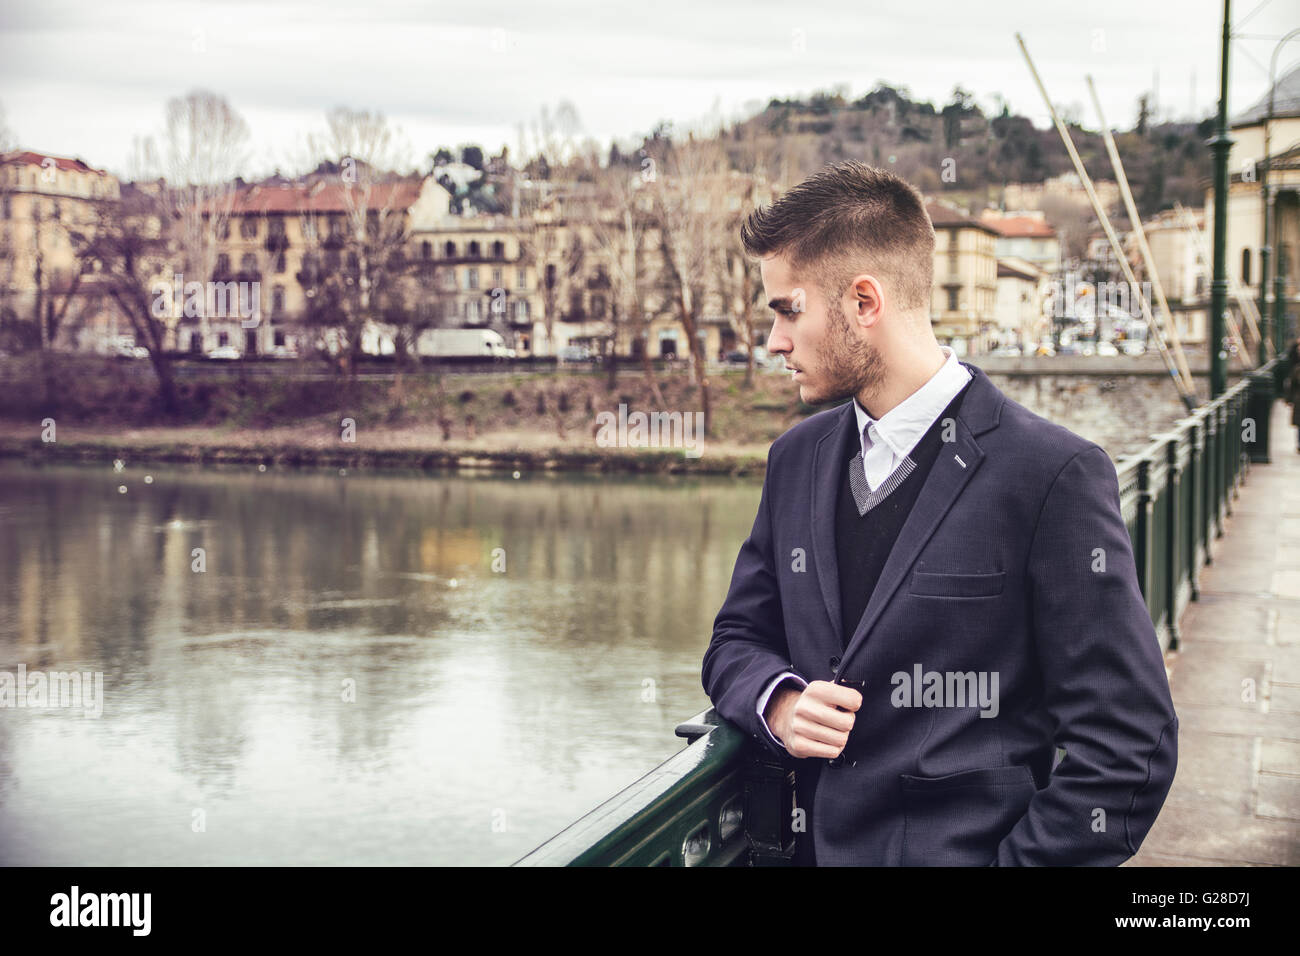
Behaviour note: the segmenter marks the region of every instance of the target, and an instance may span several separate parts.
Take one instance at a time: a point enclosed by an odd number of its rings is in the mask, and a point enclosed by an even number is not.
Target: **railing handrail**
[[[677,727],[677,733],[690,741],[687,746],[516,862],[514,866],[650,865],[725,865],[748,848],[740,821],[740,805],[727,806],[727,799],[708,801],[709,786],[723,781],[742,765],[748,740],[744,734],[709,707]],[[685,823],[674,828],[665,813],[676,810]],[[722,817],[728,810],[736,814],[730,822]],[[702,826],[706,832],[703,842],[699,838]],[[713,802],[716,806],[691,806]]]

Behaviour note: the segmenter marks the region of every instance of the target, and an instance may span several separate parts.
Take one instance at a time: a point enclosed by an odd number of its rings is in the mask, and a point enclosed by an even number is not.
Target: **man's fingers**
[[[804,692],[804,696],[821,702],[833,707],[839,707],[851,712],[856,712],[861,705],[862,697],[860,693],[852,688],[824,681],[814,681],[808,685]]]
[[[841,750],[847,741],[848,733],[805,718],[797,714],[792,721],[792,729],[796,735],[805,739],[815,741],[833,746]]]
[[[796,706],[795,714],[815,723],[838,730],[846,732],[852,729],[855,721],[855,716],[853,712],[837,709],[827,704],[814,700],[802,700]]]
[[[808,739],[800,738],[793,742],[789,751],[793,756],[801,758],[814,757],[832,759],[838,757],[843,747],[836,747]]]

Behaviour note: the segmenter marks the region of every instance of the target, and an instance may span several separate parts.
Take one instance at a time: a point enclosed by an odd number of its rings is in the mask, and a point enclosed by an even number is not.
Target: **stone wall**
[[[1037,413],[1104,447],[1114,461],[1121,455],[1137,451],[1148,443],[1151,435],[1168,429],[1188,413],[1160,356],[1153,354],[1139,357],[1100,358],[1091,356],[1066,356],[1046,358],[981,356],[964,360],[981,368],[1008,397]],[[1203,358],[1189,362],[1197,386],[1198,402],[1208,401],[1209,381]],[[1231,367],[1228,378],[1230,387],[1240,378],[1241,372]]]

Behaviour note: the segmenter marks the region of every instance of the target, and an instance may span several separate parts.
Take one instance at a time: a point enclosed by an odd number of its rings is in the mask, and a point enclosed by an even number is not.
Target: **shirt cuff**
[[[773,734],[764,717],[764,712],[771,695],[782,682],[788,679],[797,681],[802,689],[807,687],[807,682],[793,672],[787,671],[775,677],[760,697],[757,704],[757,712],[760,724],[776,746],[784,749],[784,744]]]

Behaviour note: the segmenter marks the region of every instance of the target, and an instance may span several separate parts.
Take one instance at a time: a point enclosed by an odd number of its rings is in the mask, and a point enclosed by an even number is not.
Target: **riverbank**
[[[430,426],[375,426],[355,431],[355,441],[344,441],[339,427],[321,422],[264,428],[248,428],[231,425],[167,427],[95,426],[57,425],[53,441],[44,441],[39,423],[0,421],[0,457],[34,462],[111,462],[120,459],[128,463],[251,464],[272,467],[439,471],[473,469],[495,470],[709,474],[762,477],[769,443],[699,442],[697,457],[680,447],[602,447],[587,433],[572,433],[565,439],[536,430],[495,432],[473,438],[442,440],[440,429]]]

